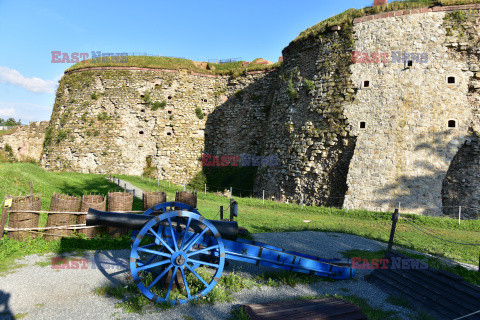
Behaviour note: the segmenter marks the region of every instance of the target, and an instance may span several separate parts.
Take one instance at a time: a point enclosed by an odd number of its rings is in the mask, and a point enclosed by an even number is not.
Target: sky
[[[0,118],[12,117],[26,125],[32,121],[49,120],[54,103],[56,87],[63,74],[74,63],[52,63],[52,50],[64,53],[90,53],[96,51],[115,53],[143,53],[186,58],[199,61],[218,59],[240,58],[249,61],[259,57],[275,62],[282,55],[281,51],[303,30],[329,17],[351,8],[360,8],[372,5],[373,0],[338,0],[334,1],[314,0],[209,1],[178,0],[136,1],[97,1],[0,0]]]

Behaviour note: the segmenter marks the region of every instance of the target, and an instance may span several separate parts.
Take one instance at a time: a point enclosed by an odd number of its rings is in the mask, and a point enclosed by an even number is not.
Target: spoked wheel
[[[143,212],[143,215],[148,215],[157,216],[165,213],[179,210],[183,210],[195,213],[199,215],[201,215],[198,210],[186,204],[178,202],[164,202],[156,205]],[[133,243],[138,233],[138,231],[132,231],[131,238],[131,243]]]
[[[194,299],[204,296],[210,292],[220,279],[225,263],[225,252],[223,242],[217,229],[208,221],[198,214],[186,211],[173,211],[157,216],[145,224],[136,237],[132,245],[130,260],[130,268],[134,282],[143,294],[152,301],[161,303],[182,304]],[[191,225],[194,220],[202,227],[202,232],[194,232]],[[177,274],[181,275],[182,282],[174,289],[174,281]],[[208,262],[200,256],[206,254],[212,258]]]

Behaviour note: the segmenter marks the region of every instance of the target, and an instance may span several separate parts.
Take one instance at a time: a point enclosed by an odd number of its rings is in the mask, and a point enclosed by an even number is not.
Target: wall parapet
[[[93,67],[77,69],[63,72],[65,75],[79,72],[90,71],[118,70],[127,70],[132,71],[137,70],[144,71],[148,71],[172,73],[180,73],[184,70],[179,70],[160,68],[131,67],[131,66],[127,67],[117,66],[113,66],[111,67]],[[194,72],[188,72],[189,75],[191,75],[209,78],[214,78],[216,79],[227,76],[229,75],[215,75],[205,74]],[[274,67],[273,69],[257,70],[249,71],[245,74],[250,75],[259,74],[272,72],[276,70]]]
[[[463,10],[480,9],[480,4],[470,4],[466,5],[444,6],[438,6],[421,8],[417,9],[401,10],[381,13],[377,14],[354,19],[353,23],[355,24],[380,19],[391,17],[403,16],[407,15],[424,13],[433,12],[439,12],[450,11]]]

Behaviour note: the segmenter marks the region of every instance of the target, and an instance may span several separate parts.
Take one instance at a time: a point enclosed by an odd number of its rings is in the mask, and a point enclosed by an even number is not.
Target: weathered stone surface
[[[32,160],[39,161],[41,156],[45,132],[48,125],[48,121],[44,121],[40,122],[32,122],[28,125],[18,126],[14,129],[12,133],[0,136],[0,148],[4,149],[6,144],[12,147],[12,151],[16,159],[20,161]]]

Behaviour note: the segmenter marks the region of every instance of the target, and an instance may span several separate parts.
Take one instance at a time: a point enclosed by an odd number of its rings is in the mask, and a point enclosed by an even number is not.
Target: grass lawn
[[[237,220],[240,226],[247,228],[251,233],[305,231],[304,230],[348,233],[371,239],[387,242],[391,226],[391,213],[381,213],[357,210],[348,212],[342,209],[319,207],[301,207],[297,205],[265,201],[265,206],[260,199],[235,197],[239,204],[239,216]],[[0,197],[9,194],[17,195],[28,193],[30,180],[34,182],[34,192],[42,194],[42,209],[48,210],[51,196],[53,192],[77,195],[92,193],[106,194],[108,191],[119,190],[118,186],[108,181],[101,175],[72,173],[59,173],[47,172],[32,164],[15,163],[0,165]],[[397,228],[395,243],[400,246],[477,265],[480,250],[479,246],[468,246],[450,243],[439,240],[420,232],[400,219]],[[112,240],[101,240],[67,239],[47,243],[41,239],[20,243],[5,239],[0,242],[0,259],[4,268],[13,258],[37,252],[56,252],[86,249],[128,248],[128,239]],[[457,220],[448,218],[436,218],[411,215],[417,226],[428,229],[441,237],[460,242],[480,242],[480,221],[465,221],[459,226]],[[223,205],[226,210],[230,199],[210,193],[198,192],[198,209],[207,219],[219,219],[219,206]],[[172,185],[169,189],[168,182],[160,181],[159,187],[157,181],[131,176],[116,176],[132,183],[143,190],[167,190],[167,201],[173,201],[175,192],[184,188]],[[141,210],[141,202],[137,200],[134,203],[134,210]],[[311,220],[308,224],[303,220]]]

